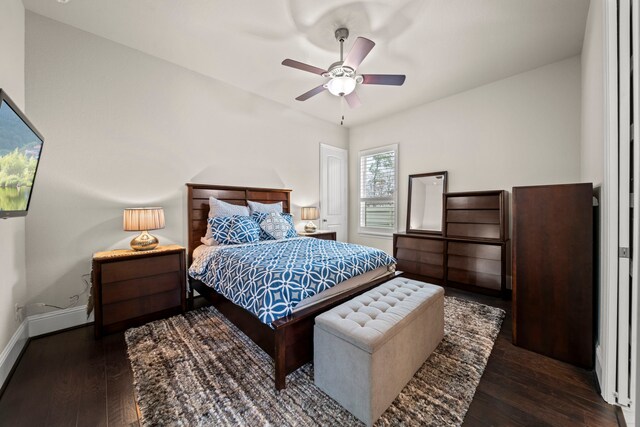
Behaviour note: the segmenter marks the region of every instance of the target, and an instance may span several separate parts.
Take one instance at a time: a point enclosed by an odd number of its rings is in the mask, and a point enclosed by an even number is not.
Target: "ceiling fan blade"
[[[309,72],[320,75],[323,75],[327,71],[320,68],[297,61],[290,59],[286,59],[282,61],[282,65]]]
[[[360,99],[356,93],[355,91],[354,91],[347,95],[344,95],[344,98],[349,106],[352,109],[360,107],[362,104]]]
[[[363,79],[362,84],[392,85],[401,86],[405,82],[406,76],[404,75],[399,75],[377,74],[362,74]]]
[[[295,99],[299,101],[304,101],[310,98],[311,97],[316,95],[320,93],[326,89],[324,85],[320,85],[301,95],[296,98]]]
[[[352,68],[354,70],[356,69],[368,54],[375,45],[376,44],[372,41],[363,37],[358,37],[350,51],[347,55],[344,61],[343,66]]]

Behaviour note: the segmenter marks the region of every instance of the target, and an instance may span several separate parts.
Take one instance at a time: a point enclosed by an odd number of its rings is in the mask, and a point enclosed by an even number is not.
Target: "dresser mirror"
[[[408,198],[407,225],[407,232],[414,232],[436,234],[442,234],[443,206],[443,195],[447,190],[447,171],[409,175]]]

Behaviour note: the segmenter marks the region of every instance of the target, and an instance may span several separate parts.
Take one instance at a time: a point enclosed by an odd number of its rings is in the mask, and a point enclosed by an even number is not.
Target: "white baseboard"
[[[601,353],[601,349],[600,345],[596,345],[595,350],[595,371],[597,380],[599,384],[600,390],[604,393],[603,380],[602,376],[603,372],[602,370]]]
[[[15,333],[13,335],[0,355],[0,386],[3,386],[24,347],[26,344],[29,337],[28,332],[28,321],[25,319],[19,326]]]
[[[0,355],[0,386],[4,385],[7,378],[29,338],[85,324],[93,321],[93,313],[88,319],[86,315],[86,305],[28,316],[20,325]]]
[[[86,305],[71,308],[58,310],[45,313],[28,316],[29,337],[34,337],[45,334],[85,324],[91,322],[94,314],[88,319],[86,313]]]
[[[635,421],[635,416],[634,412],[635,412],[632,408],[622,407],[622,410],[627,427],[634,427],[636,426]]]

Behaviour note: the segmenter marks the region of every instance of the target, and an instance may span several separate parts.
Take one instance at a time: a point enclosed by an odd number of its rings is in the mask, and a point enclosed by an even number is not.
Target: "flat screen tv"
[[[44,140],[42,136],[4,91],[0,88],[0,218],[26,216],[28,209]]]

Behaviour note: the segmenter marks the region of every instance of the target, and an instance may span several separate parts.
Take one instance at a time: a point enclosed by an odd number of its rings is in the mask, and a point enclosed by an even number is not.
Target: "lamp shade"
[[[301,218],[303,220],[313,220],[318,219],[318,209],[315,207],[302,207]]]
[[[159,207],[146,207],[142,208],[128,208],[124,210],[123,221],[123,229],[126,231],[143,231],[161,229],[165,227],[165,221],[163,208]]]
[[[355,89],[356,85],[356,80],[351,77],[344,76],[342,77],[335,77],[330,80],[327,84],[327,88],[329,92],[336,96],[342,96],[350,94]]]

